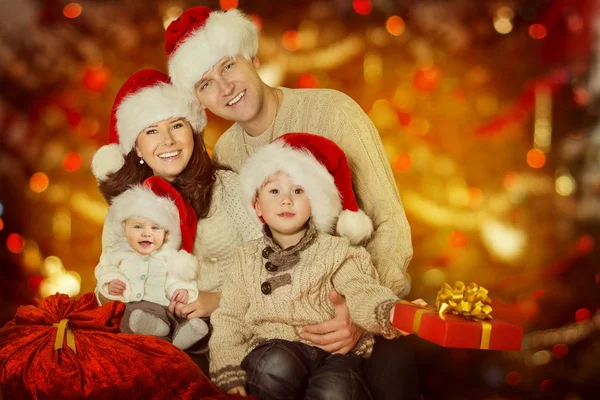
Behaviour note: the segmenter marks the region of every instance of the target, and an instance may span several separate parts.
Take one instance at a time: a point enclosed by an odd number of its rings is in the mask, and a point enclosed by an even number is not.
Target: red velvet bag
[[[144,399],[235,399],[240,397],[223,394],[202,372],[185,353],[163,340],[149,336],[117,333],[126,304],[114,302],[99,307],[93,293],[89,293],[76,300],[62,294],[46,297],[39,308],[34,306],[20,306],[14,319],[0,329],[0,385],[5,399]]]

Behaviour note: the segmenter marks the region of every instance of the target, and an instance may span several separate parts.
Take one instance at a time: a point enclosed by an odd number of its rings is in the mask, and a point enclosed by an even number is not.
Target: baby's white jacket
[[[184,251],[180,251],[170,248],[162,248],[150,255],[145,256],[134,251],[127,245],[123,244],[117,249],[106,253],[95,269],[95,276],[97,280],[96,295],[100,304],[99,293],[111,300],[116,300],[124,302],[134,302],[143,300],[159,304],[168,307],[172,294],[179,289],[186,289],[189,294],[188,304],[194,301],[198,298],[197,280],[198,266],[197,259],[192,255]],[[108,284],[115,279],[125,282],[126,288],[122,295],[111,295],[108,291]]]

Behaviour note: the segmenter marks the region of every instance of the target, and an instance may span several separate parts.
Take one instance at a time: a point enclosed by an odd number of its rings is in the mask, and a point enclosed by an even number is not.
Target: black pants
[[[419,374],[411,336],[401,337],[390,340],[375,335],[375,344],[372,355],[369,359],[364,361],[364,377],[374,399],[379,400],[416,400],[421,398],[419,383]]]
[[[372,399],[362,377],[362,358],[353,354],[344,355],[328,353],[320,349],[297,342],[275,339],[266,342],[258,346],[243,359],[241,367],[246,371],[249,392],[261,400],[268,400],[272,399],[285,400],[305,399],[310,400],[365,400]]]

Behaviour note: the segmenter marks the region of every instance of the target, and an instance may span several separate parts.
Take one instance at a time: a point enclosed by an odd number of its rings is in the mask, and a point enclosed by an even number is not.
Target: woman
[[[259,237],[261,232],[258,220],[251,219],[242,206],[239,196],[237,174],[230,171],[214,169],[201,136],[206,123],[206,116],[203,110],[184,103],[166,75],[156,70],[142,70],[131,76],[124,84],[118,93],[113,106],[110,123],[109,143],[98,150],[92,161],[92,171],[98,180],[99,188],[108,202],[134,184],[139,184],[152,175],[158,175],[172,183],[192,206],[197,214],[198,222],[194,253],[199,260],[200,268],[198,283],[199,295],[195,302],[176,312],[189,318],[208,317],[218,307],[225,269],[233,262],[233,249],[242,242]],[[123,239],[119,233],[121,226],[114,216],[114,212],[109,208],[103,231],[103,257]],[[207,361],[204,356],[196,362],[207,372]],[[202,341],[198,352],[206,353],[206,341]]]

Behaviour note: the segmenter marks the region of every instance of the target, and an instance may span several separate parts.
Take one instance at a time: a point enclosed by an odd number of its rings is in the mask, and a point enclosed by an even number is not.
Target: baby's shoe
[[[154,315],[140,309],[131,312],[129,320],[130,330],[137,334],[142,334],[160,337],[168,336],[170,330],[170,326],[166,322]]]
[[[199,341],[205,336],[206,336],[209,330],[208,326],[205,321],[199,318],[193,318],[195,319],[188,320],[178,325],[173,334],[173,345],[183,350],[187,349]]]

